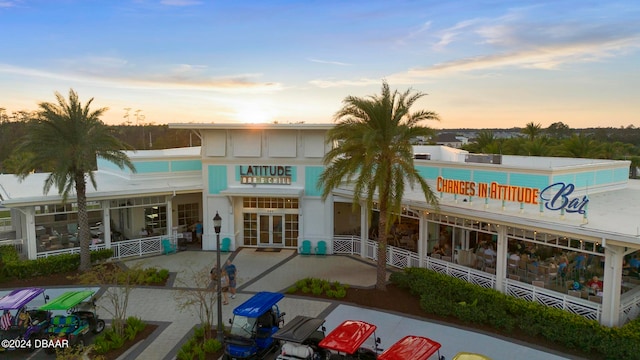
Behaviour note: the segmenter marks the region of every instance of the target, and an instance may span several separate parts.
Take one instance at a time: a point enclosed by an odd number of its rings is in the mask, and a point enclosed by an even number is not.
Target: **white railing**
[[[0,246],[5,246],[9,245],[14,247],[19,254],[23,254],[24,247],[23,246],[23,239],[10,239],[8,240],[0,240]]]
[[[530,284],[504,278],[505,293],[513,297],[519,298],[564,310],[594,320],[599,320],[602,311],[601,304],[564,294],[548,289],[537,287]],[[485,288],[495,289],[496,276],[492,274],[465,266],[426,256],[423,262],[423,266],[431,270],[454,277]],[[419,266],[419,258],[417,253],[404,249],[391,246],[387,246],[387,264],[396,268],[415,267]],[[335,254],[360,255],[360,238],[356,236],[336,236],[333,241],[333,249]],[[625,317],[628,321],[633,312],[640,312],[640,287],[637,295],[626,303],[629,316]],[[367,240],[366,245],[366,259],[377,260],[377,241]]]
[[[620,313],[620,324],[624,324],[636,318],[640,315],[640,286],[639,286],[625,293],[621,296]]]
[[[158,255],[162,253],[162,239],[170,239],[174,245],[176,242],[176,238],[171,236],[156,236],[152,237],[143,238],[114,242],[110,243],[114,254],[112,258],[119,259],[130,257],[152,255]],[[72,254],[79,253],[80,249],[79,247],[72,247],[74,248],[69,248],[43,252],[38,252],[37,257],[40,258],[68,253]],[[105,244],[90,245],[90,250],[98,250],[107,248]]]
[[[2,217],[4,218],[0,218],[0,231],[9,231],[13,230],[12,223],[12,221],[10,217]]]

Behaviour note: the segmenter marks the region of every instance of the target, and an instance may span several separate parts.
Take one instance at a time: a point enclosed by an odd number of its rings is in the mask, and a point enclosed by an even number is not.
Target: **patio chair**
[[[162,248],[162,252],[165,256],[166,255],[173,253],[177,253],[177,249],[176,245],[171,243],[169,239],[163,239],[161,240]]]
[[[308,240],[303,240],[302,244],[299,248],[299,254],[302,255],[311,255],[311,242]]]
[[[223,252],[230,252],[231,246],[231,239],[227,237],[226,237],[222,239],[221,244],[220,251]]]
[[[580,298],[582,297],[582,292],[578,290],[568,290],[568,295]]]
[[[315,248],[315,255],[320,256],[325,256],[327,252],[327,249],[326,242],[321,240],[321,242],[320,240]]]
[[[544,288],[545,288],[545,285],[544,281],[538,281],[534,280],[533,282],[532,280],[532,285],[537,287]]]

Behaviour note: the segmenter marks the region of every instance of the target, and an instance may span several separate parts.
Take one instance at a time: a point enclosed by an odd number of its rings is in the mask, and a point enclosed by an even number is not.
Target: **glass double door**
[[[284,215],[280,214],[258,214],[258,245],[270,245],[283,246],[284,232]]]

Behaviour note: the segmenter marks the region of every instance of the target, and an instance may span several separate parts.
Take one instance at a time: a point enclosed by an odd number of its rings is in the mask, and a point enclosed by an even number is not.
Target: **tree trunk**
[[[388,237],[387,224],[387,211],[381,206],[379,213],[378,233],[377,254],[376,290],[386,291],[386,286],[387,278],[386,274],[387,258],[387,241]]]
[[[79,230],[80,250],[80,264],[79,271],[84,271],[89,270],[91,266],[90,253],[90,245],[91,237],[88,218],[86,194],[86,184],[85,173],[75,175],[75,181],[77,197],[78,210],[77,210]]]

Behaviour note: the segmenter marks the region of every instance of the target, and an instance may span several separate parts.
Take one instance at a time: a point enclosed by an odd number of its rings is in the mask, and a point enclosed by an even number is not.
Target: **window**
[[[167,223],[167,219],[166,206],[154,206],[149,208],[145,208],[145,227],[153,229],[166,229]]]
[[[178,204],[178,226],[189,226],[195,223],[200,220],[200,207],[198,203],[192,203],[188,204]]]

